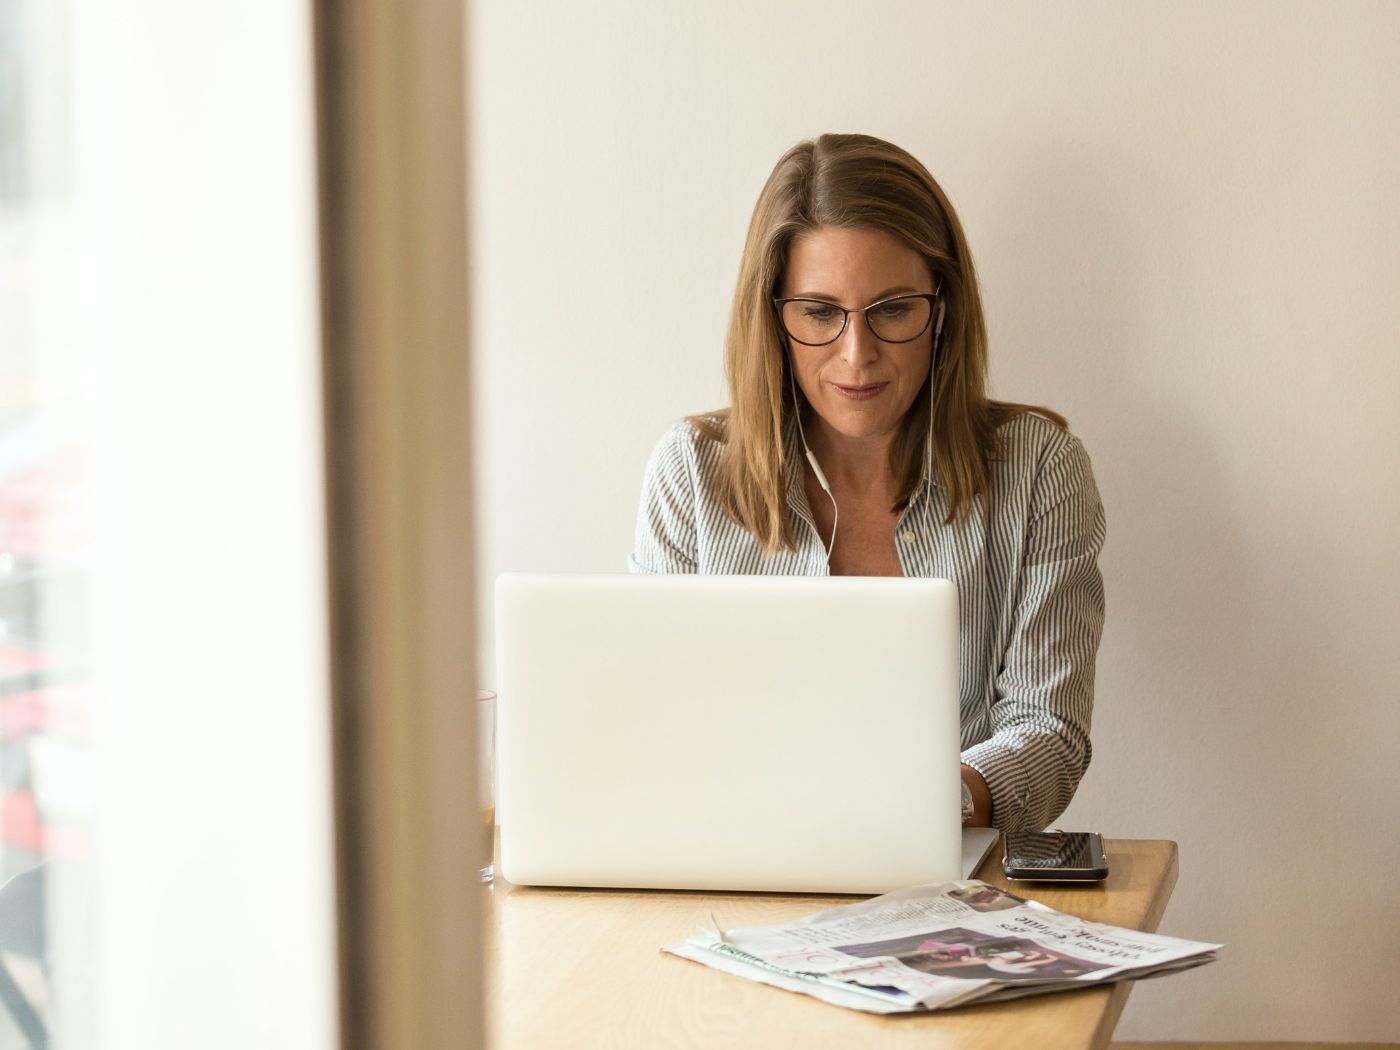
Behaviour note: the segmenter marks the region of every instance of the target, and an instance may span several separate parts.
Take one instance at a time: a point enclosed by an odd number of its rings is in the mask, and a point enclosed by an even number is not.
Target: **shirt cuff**
[[[1001,830],[1040,830],[1023,828],[1022,823],[1030,797],[1030,781],[1026,770],[1016,750],[998,743],[994,739],[979,743],[962,752],[960,760],[981,775],[986,783],[991,797],[992,807],[992,826]]]

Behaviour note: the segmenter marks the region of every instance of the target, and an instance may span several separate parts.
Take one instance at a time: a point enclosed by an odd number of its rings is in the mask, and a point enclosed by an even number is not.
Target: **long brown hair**
[[[916,158],[888,142],[866,135],[828,134],[792,146],[779,160],[759,196],[749,226],[727,333],[725,360],[731,405],[726,411],[691,419],[701,430],[724,443],[719,469],[720,501],[730,517],[756,535],[769,550],[797,548],[785,502],[788,459],[785,436],[792,411],[787,356],[772,303],[786,270],[791,246],[796,238],[824,226],[885,230],[924,258],[947,312],[928,383],[907,412],[891,449],[891,471],[900,482],[893,512],[904,509],[922,479],[925,451],[931,445],[934,477],[948,492],[948,522],[967,519],[976,496],[986,491],[998,426],[1012,416],[1032,410],[1064,427],[1065,419],[1046,409],[989,400],[986,396],[987,334],[974,267],[959,220],[942,189]]]

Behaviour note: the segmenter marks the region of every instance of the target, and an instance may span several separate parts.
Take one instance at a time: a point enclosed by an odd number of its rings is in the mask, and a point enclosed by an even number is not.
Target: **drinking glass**
[[[480,864],[478,873],[481,882],[490,882],[494,876],[495,804],[495,734],[497,695],[494,691],[480,690],[476,693],[477,746],[477,790],[480,828],[479,849]]]

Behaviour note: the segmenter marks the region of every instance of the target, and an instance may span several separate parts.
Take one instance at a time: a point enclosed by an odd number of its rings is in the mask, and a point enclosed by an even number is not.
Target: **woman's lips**
[[[833,383],[832,385],[838,394],[847,399],[857,401],[869,400],[879,395],[888,384],[880,383],[858,386],[849,386]]]

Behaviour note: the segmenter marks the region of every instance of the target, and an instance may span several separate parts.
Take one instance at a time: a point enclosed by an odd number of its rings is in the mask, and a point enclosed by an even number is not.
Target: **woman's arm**
[[[672,427],[660,440],[651,455],[645,473],[637,521],[633,552],[628,560],[628,571],[635,573],[685,574],[698,572],[695,486],[698,473],[694,429],[690,423],[682,422]]]
[[[992,736],[963,752],[963,762],[986,781],[992,825],[1007,830],[1044,828],[1053,822],[1068,805],[1091,759],[1090,728],[1094,686],[1094,664],[1104,619],[1103,585],[1096,561],[1104,540],[1104,513],[1087,455],[1078,440],[1071,437],[1047,459],[1037,478],[1030,503],[1014,618],[1002,664],[994,685],[997,698],[990,709]]]

